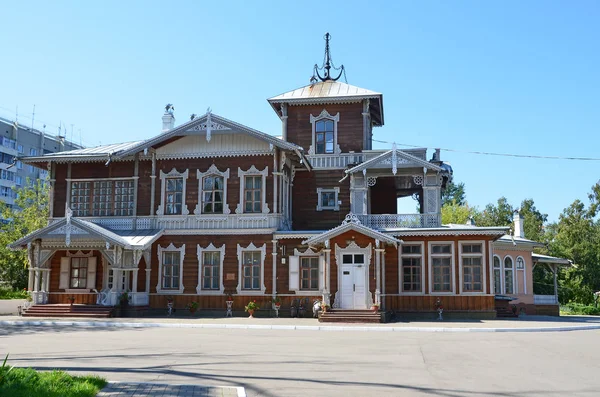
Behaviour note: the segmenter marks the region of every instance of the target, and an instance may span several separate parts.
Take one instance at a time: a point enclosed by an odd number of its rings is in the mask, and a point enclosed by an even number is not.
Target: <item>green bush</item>
[[[7,397],[28,397],[32,396],[41,397],[91,397],[96,395],[106,384],[105,380],[96,376],[72,376],[63,371],[39,372],[30,368],[13,368],[4,379],[4,383],[0,385],[0,396]]]
[[[560,308],[564,314],[579,315],[600,315],[600,308],[588,305],[585,305],[577,303],[570,302]]]
[[[14,290],[11,288],[0,288],[0,299],[27,299],[28,295],[27,291],[25,290]]]

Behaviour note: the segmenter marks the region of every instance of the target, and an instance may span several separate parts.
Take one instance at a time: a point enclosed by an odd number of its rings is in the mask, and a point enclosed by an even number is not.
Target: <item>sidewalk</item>
[[[588,316],[564,316],[560,317],[542,316],[528,316],[523,318],[513,319],[458,321],[400,321],[381,324],[327,323],[319,323],[316,319],[308,318],[249,318],[245,317],[223,318],[184,317],[178,318],[154,318],[150,317],[138,318],[79,319],[57,318],[26,318],[15,316],[0,316],[0,325],[21,326],[67,326],[121,328],[151,328],[155,327],[172,328],[242,329],[273,330],[339,331],[430,332],[552,332],[600,329],[600,317]]]
[[[128,397],[132,396],[137,397],[247,397],[244,389],[240,387],[226,387],[212,386],[190,385],[183,385],[148,383],[118,382],[109,382],[107,386],[98,393],[96,397]]]

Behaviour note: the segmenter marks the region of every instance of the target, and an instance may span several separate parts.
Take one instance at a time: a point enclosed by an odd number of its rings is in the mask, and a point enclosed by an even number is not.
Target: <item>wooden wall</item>
[[[427,295],[423,296],[385,296],[385,310],[416,312],[435,311],[437,298],[439,298],[445,311],[495,311],[494,296],[485,295],[461,296],[440,296]]]
[[[63,292],[65,290],[59,289],[60,281],[60,263],[62,257],[66,256],[66,251],[57,251],[54,255],[51,260],[50,267],[51,265],[50,279],[49,292]],[[96,270],[96,283],[95,285],[97,289],[101,289],[103,282],[103,275],[104,273],[102,265],[102,254],[98,251],[94,251],[93,256],[95,256],[97,261]],[[69,252],[74,253],[80,250],[76,249],[74,249]],[[90,250],[82,250],[83,253],[88,254]],[[94,301],[95,304],[95,298]]]
[[[361,152],[363,149],[363,126],[362,103],[354,103],[350,104],[306,105],[288,107],[287,134],[287,140],[303,147],[307,153],[312,143],[312,125],[309,120],[311,114],[315,117],[319,116],[324,109],[328,111],[330,115],[335,116],[339,111],[338,134],[337,142],[343,152],[346,153],[350,151]]]

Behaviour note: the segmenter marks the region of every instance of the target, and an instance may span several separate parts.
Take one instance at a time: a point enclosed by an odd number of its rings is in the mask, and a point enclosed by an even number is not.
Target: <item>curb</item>
[[[583,325],[563,327],[557,327],[483,328],[441,327],[385,327],[363,326],[316,326],[237,324],[202,324],[180,323],[150,323],[91,321],[57,321],[49,320],[27,321],[4,320],[0,321],[0,325],[11,326],[65,326],[88,327],[119,328],[190,328],[213,329],[243,329],[266,330],[288,330],[311,331],[345,331],[380,332],[511,332],[515,333],[524,332],[561,332],[591,330],[600,330],[600,325]]]
[[[105,389],[113,385],[135,385],[139,386],[144,385],[160,386],[171,387],[177,386],[178,387],[186,387],[209,388],[221,388],[236,389],[237,393],[237,397],[247,397],[244,387],[236,386],[205,385],[197,384],[173,384],[158,382],[150,382],[152,381],[144,382],[118,381],[108,381],[104,389],[100,390],[100,392]]]

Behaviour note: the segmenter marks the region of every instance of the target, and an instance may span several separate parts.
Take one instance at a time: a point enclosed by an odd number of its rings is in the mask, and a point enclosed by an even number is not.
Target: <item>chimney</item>
[[[514,213],[514,234],[513,232],[514,237],[520,238],[524,238],[524,228],[523,230],[524,219],[522,215],[520,214],[518,210],[517,209]]]
[[[165,132],[173,128],[174,128],[175,122],[175,118],[173,114],[174,110],[174,108],[172,104],[167,104],[165,107],[165,112],[162,118],[163,123],[162,130],[164,132]]]

